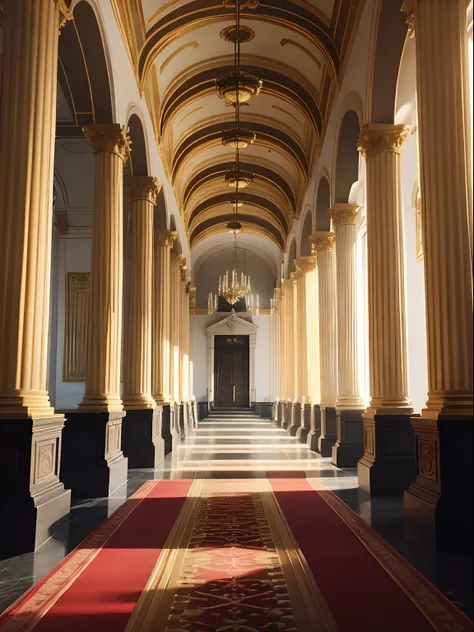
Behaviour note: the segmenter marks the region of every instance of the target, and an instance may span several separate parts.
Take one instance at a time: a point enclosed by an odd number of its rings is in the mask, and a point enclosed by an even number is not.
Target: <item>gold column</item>
[[[292,403],[292,380],[293,374],[291,365],[292,359],[290,337],[291,333],[291,325],[293,306],[293,285],[291,280],[288,279],[283,281],[283,335],[284,357],[283,375],[284,405],[284,420],[283,427],[288,428],[291,423]]]
[[[186,319],[186,312],[189,312],[189,306],[186,310],[187,297],[186,290],[186,278],[187,265],[185,256],[181,256],[180,261],[180,273],[179,296],[179,396],[180,402],[184,403],[186,400]]]
[[[373,494],[402,493],[414,477],[413,433],[409,417],[413,411],[408,392],[403,245],[400,171],[401,147],[409,132],[409,128],[403,125],[389,125],[378,124],[367,126],[362,130],[359,141],[359,149],[367,160],[367,211],[369,345],[371,398],[369,408],[364,414],[364,455],[358,466],[360,488]]]
[[[0,218],[2,246],[0,254],[0,346],[2,359],[0,369],[0,415],[5,418],[18,417],[51,417],[54,413],[47,390],[48,345],[52,218],[52,188],[53,184],[58,42],[59,24],[67,13],[64,4],[51,0],[33,3],[7,2],[4,7],[5,15],[4,70],[0,125],[1,135],[0,162]]]
[[[355,278],[355,223],[360,206],[352,204],[337,204],[329,211],[336,236],[337,319],[338,343],[338,392],[336,405],[337,417],[337,441],[333,449],[333,463],[340,467],[354,467],[363,454],[362,420],[361,413],[364,408],[364,403],[360,395],[357,362],[357,322]],[[360,424],[360,436],[355,426]]]
[[[289,292],[289,317],[288,322],[289,380],[290,416],[291,421],[289,429],[291,435],[295,435],[300,421],[300,412],[301,406],[298,402],[299,392],[299,369],[298,364],[299,360],[298,345],[298,333],[297,329],[298,317],[298,293],[296,272],[291,272],[290,277],[291,289]]]
[[[321,434],[318,440],[318,450],[324,458],[331,456],[336,439],[336,409],[337,387],[337,318],[336,275],[335,234],[331,232],[320,232],[315,233],[311,236],[312,248],[317,258],[318,288],[318,309],[320,352],[320,397],[321,419]]]
[[[171,370],[171,399],[176,404],[179,400],[179,306],[180,284],[180,264],[179,255],[173,251],[171,253],[171,279],[170,296],[171,308],[170,312],[171,324],[170,329],[171,351],[171,360],[170,364]]]
[[[296,314],[296,326],[298,370],[298,400],[301,406],[299,425],[296,435],[300,441],[305,442],[309,432],[312,413],[311,383],[313,358],[316,350],[313,344],[314,340],[311,322],[308,318],[314,298],[312,294],[317,289],[311,287],[312,274],[315,268],[315,257],[300,257],[295,261],[296,271],[295,275],[296,283],[296,301],[297,305]]]
[[[153,351],[152,368],[152,393],[156,403],[161,405],[169,404],[171,397],[170,371],[171,361],[171,335],[170,326],[171,298],[171,273],[170,264],[172,247],[177,234],[165,229],[157,229],[154,233],[154,263],[153,267],[154,289],[153,297],[154,303],[152,322],[152,347]]]
[[[153,408],[156,404],[151,395],[152,337],[153,297],[153,232],[154,208],[160,187],[155,178],[135,176],[130,179],[130,204],[132,247],[132,282],[129,313],[130,324],[129,331],[129,338],[126,342],[127,356],[124,365],[124,387],[123,402],[126,410],[137,410]]]
[[[471,537],[472,522],[466,519],[467,507],[472,504],[472,490],[464,483],[468,469],[472,464],[473,379],[472,246],[472,177],[470,161],[470,128],[466,2],[462,0],[411,0],[404,5],[410,13],[415,32],[417,68],[417,88],[425,289],[427,328],[428,378],[429,390],[427,403],[420,416],[412,419],[417,447],[417,479],[405,496],[406,524],[423,537],[441,547],[456,545]]]
[[[96,174],[94,196],[94,219],[92,243],[91,284],[89,319],[90,326],[87,369],[86,391],[80,407],[81,412],[119,412],[123,410],[120,392],[120,380],[122,317],[123,253],[123,176],[124,164],[129,154],[129,140],[123,128],[117,124],[89,126],[83,130],[94,148],[96,163]]]
[[[2,540],[12,552],[33,551],[52,535],[48,529],[70,511],[70,494],[59,481],[62,431],[65,416],[55,414],[50,402],[47,387],[49,312],[51,263],[52,201],[59,26],[69,14],[64,4],[51,0],[39,2],[3,2],[5,23],[3,57],[3,77],[0,119],[0,350],[0,445],[4,451],[0,460],[0,475],[6,490],[0,501],[0,513],[2,517]]]

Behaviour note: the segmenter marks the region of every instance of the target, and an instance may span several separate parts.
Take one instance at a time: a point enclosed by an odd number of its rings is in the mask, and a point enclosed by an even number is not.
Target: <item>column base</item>
[[[332,464],[338,467],[356,467],[358,462],[364,454],[362,410],[336,410],[337,440],[332,449]]]
[[[34,419],[28,418],[0,419],[0,476],[2,483],[0,494],[0,515],[2,515],[2,537],[0,541],[0,554],[8,557],[34,551],[47,541],[67,519],[70,509],[71,493],[59,479],[61,437],[64,425],[64,418],[61,414],[46,418]]]
[[[208,417],[210,410],[210,406],[209,402],[205,401],[207,402],[199,402],[197,403],[198,415],[198,420],[202,420]]]
[[[284,402],[283,406],[284,410],[283,417],[283,421],[282,428],[285,429],[289,429],[291,425],[292,421],[292,406],[293,406],[291,402]]]
[[[172,445],[171,422],[171,408],[169,403],[162,405],[162,436],[164,443],[164,452],[165,456],[172,451]]]
[[[306,404],[301,407],[301,422],[296,434],[296,438],[302,443],[306,443],[314,423],[314,415],[316,411],[316,407],[314,407],[310,404]]]
[[[256,413],[261,417],[267,419],[272,419],[272,404],[269,402],[256,402],[255,407]]]
[[[412,416],[411,421],[414,430],[416,450],[416,479],[404,494],[405,526],[439,550],[465,550],[472,548],[473,508],[473,463],[472,456],[473,434],[473,420],[454,418],[425,419],[418,416]]]
[[[337,422],[336,409],[333,407],[327,407],[321,410],[321,434],[324,427],[326,432],[319,437],[317,450],[323,458],[332,457],[332,451],[337,439]]]
[[[90,413],[74,412],[66,414],[66,421],[63,433],[63,446],[61,460],[61,477],[67,486],[71,488],[73,497],[80,498],[96,498],[109,496],[127,482],[128,461],[124,456],[121,448],[123,412],[107,413]]]
[[[128,468],[155,468],[163,462],[165,454],[165,443],[162,437],[162,407],[159,406],[153,409],[135,410],[129,410],[122,422],[122,447],[125,457],[128,458]]]
[[[277,422],[280,427],[284,427],[285,411],[285,406],[284,402],[278,402],[277,405]]]
[[[298,402],[289,404],[290,410],[290,423],[287,429],[291,436],[296,436],[298,428],[301,424],[302,404]]]
[[[376,415],[372,418],[364,417],[363,421],[364,441],[365,452],[358,464],[358,475],[359,487],[371,495],[402,495],[415,478],[415,447],[413,431],[409,415]]]

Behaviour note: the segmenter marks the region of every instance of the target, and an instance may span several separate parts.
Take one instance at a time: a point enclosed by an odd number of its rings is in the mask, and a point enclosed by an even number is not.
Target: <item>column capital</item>
[[[404,0],[404,1],[400,10],[402,12],[407,13],[406,23],[408,26],[409,33],[412,35],[414,34],[415,24],[415,13],[414,0]]]
[[[125,163],[128,159],[131,151],[131,141],[126,132],[125,128],[118,124],[94,124],[83,127],[84,133],[94,149],[94,153],[106,152],[113,153],[120,157]]]
[[[281,288],[274,288],[273,301],[274,299],[274,308],[276,309],[278,306],[281,300],[282,292]]]
[[[169,229],[165,229],[159,228],[161,229],[155,229],[154,234],[155,239],[154,244],[156,246],[172,248],[174,242],[177,238],[177,232],[168,230]]]
[[[333,250],[335,243],[335,233],[328,231],[317,231],[309,237],[312,247],[313,254],[322,251]]]
[[[409,135],[411,128],[405,125],[381,124],[371,124],[363,127],[360,133],[358,141],[358,151],[368,160],[378,153],[390,152],[400,154],[403,143]]]
[[[345,203],[339,203],[334,205],[335,206],[327,211],[332,219],[333,227],[336,228],[343,225],[355,225],[357,215],[360,209],[360,205]]]
[[[283,296],[287,290],[291,289],[293,285],[291,280],[289,279],[285,279],[282,283],[282,288],[281,292]]]
[[[301,257],[295,260],[295,264],[297,269],[297,271],[301,271],[302,275],[309,271],[315,269],[316,263],[316,258],[313,256],[304,256],[306,257]]]
[[[67,21],[72,20],[73,18],[72,14],[65,0],[54,0],[55,3],[58,4],[60,13],[60,29],[65,25]]]
[[[296,272],[291,272],[290,275],[290,282],[291,286],[292,286],[296,285],[297,277]]]
[[[126,179],[126,184],[130,184],[130,201],[133,202],[139,200],[144,200],[149,202],[155,206],[157,198],[162,185],[158,183],[157,178],[146,176],[132,176]]]

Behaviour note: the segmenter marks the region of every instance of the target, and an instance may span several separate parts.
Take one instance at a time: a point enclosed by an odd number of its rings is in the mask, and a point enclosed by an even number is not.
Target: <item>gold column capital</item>
[[[291,272],[290,275],[290,282],[291,286],[292,286],[296,285],[297,277],[296,272]]]
[[[119,124],[92,124],[82,128],[87,138],[94,149],[94,153],[105,152],[113,153],[120,157],[124,162],[128,161],[131,150],[131,141],[124,128]]]
[[[156,204],[157,198],[162,185],[158,183],[157,178],[146,176],[132,176],[127,178],[126,182],[130,187],[130,201],[133,202],[139,200],[144,200],[149,202],[154,205]]]
[[[297,271],[301,271],[302,275],[309,271],[315,269],[316,263],[316,258],[313,256],[304,256],[306,257],[301,257],[295,260],[295,264],[297,269]]]
[[[189,292],[189,306],[190,314],[193,315],[196,313],[197,306],[196,299],[196,291],[197,293],[196,287],[190,287]]]
[[[282,283],[282,295],[284,295],[286,291],[291,289],[293,285],[291,279],[285,279]]]
[[[406,24],[408,25],[409,34],[413,35],[415,27],[415,11],[414,0],[404,0],[400,11],[407,14]]]
[[[334,228],[344,225],[355,225],[356,221],[357,215],[360,209],[360,205],[345,203],[339,203],[334,205],[334,207],[328,210],[328,212],[332,220]]]
[[[368,160],[377,154],[387,152],[401,154],[401,147],[408,136],[411,128],[405,125],[381,124],[371,124],[363,127],[360,133],[358,141],[358,151]]]
[[[154,234],[154,243],[155,247],[158,246],[172,248],[174,242],[177,238],[177,232],[166,229],[161,228],[159,229],[155,229]]]
[[[335,233],[328,231],[317,231],[309,237],[312,247],[312,253],[314,254],[318,252],[330,250],[334,250],[335,240]]]
[[[73,17],[68,5],[67,6],[66,0],[54,0],[55,3],[58,4],[60,13],[60,30],[66,23],[66,22],[73,19]]]

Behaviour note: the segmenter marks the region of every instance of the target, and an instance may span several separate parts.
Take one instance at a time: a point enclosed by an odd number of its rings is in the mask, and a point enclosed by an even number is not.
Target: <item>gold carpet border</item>
[[[110,538],[160,481],[147,481],[140,489],[122,504],[110,517],[82,542],[76,550],[71,552],[61,567],[48,578],[32,597],[28,598],[29,594],[35,591],[36,585],[31,588],[2,613],[2,618],[10,613],[24,600],[24,604],[13,614],[11,619],[2,624],[1,632],[28,632],[32,630],[91,563]]]
[[[471,622],[465,625],[456,618],[444,604],[445,597],[433,586],[395,550],[341,500],[334,493],[327,489],[319,479],[307,479],[310,484],[353,533],[372,556],[383,568],[429,622],[436,632],[466,632],[472,630]],[[460,616],[465,617],[460,611]]]
[[[296,622],[298,632],[337,632],[336,623],[300,549],[279,506],[269,480],[263,479],[250,480],[240,479],[213,480],[202,479],[193,482],[187,499],[165,545],[154,569],[126,627],[125,632],[149,632],[165,629],[175,594],[178,588],[185,555],[194,528],[201,496],[207,493],[233,493],[246,492],[259,494],[280,561]]]

